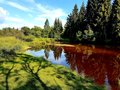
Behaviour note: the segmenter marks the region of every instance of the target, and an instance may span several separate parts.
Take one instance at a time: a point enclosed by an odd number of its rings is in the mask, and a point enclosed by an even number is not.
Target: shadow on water
[[[118,48],[114,47],[107,47],[109,46],[103,47],[95,47],[94,45],[90,46],[92,45],[87,46],[83,45],[74,45],[70,46],[57,46],[51,47],[51,46],[44,48],[44,53],[43,55],[42,51],[31,53],[33,51],[26,52],[33,55],[34,57],[37,53],[39,57],[41,54],[47,58],[53,63],[57,64],[61,64],[63,65],[71,68],[71,70],[76,70],[79,74],[83,74],[85,77],[89,77],[93,79],[95,83],[99,84],[100,85],[105,85],[108,90],[120,90],[120,50]]]

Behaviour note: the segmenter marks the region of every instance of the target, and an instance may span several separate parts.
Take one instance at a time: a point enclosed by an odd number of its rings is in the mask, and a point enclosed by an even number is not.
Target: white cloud
[[[18,28],[20,29],[21,27],[26,26],[31,28],[34,27],[34,24],[28,22],[16,23],[16,21],[14,22],[8,22],[1,24],[0,25],[0,29],[7,27],[11,27]]]
[[[13,2],[9,2],[11,1],[7,2],[7,4],[13,7],[23,11],[30,11],[30,9],[17,3]]]
[[[0,8],[0,15],[5,16],[8,14],[7,10],[6,10],[1,7]]]
[[[24,20],[20,18],[10,17],[6,17],[6,21],[8,21],[16,23],[21,23],[26,22]]]
[[[0,26],[0,28],[5,27],[16,27],[16,28],[18,27],[19,28],[23,26],[27,26],[31,27],[35,26],[39,26],[43,28],[45,20],[48,19],[49,19],[50,25],[53,25],[55,18],[60,18],[63,24],[64,25],[66,21],[67,14],[62,10],[64,9],[58,8],[54,8],[50,6],[40,4],[39,2],[39,4],[34,1],[36,0],[25,0],[25,2],[27,1],[29,5],[23,6],[25,5],[22,5],[17,2],[12,2],[12,0],[10,1],[11,0],[7,1],[4,3],[2,3],[18,9],[26,12],[22,13],[23,14],[25,14],[29,17],[24,19],[23,18],[25,17],[21,17],[19,13],[15,12],[16,16],[14,18],[10,12],[10,14],[8,17],[7,12],[8,11],[3,10],[0,8],[0,15],[6,16],[5,19],[5,23],[2,23]],[[3,1],[5,0],[0,0],[0,2]],[[2,11],[3,14],[1,14]],[[18,17],[17,15],[18,15],[20,16]],[[31,6],[33,7],[30,7]]]
[[[35,20],[38,21],[43,22],[43,26],[44,24],[44,23],[47,17],[47,20],[48,18],[50,22],[52,25],[54,21],[56,17],[57,18],[64,19],[62,18],[67,16],[67,14],[60,8],[55,8],[57,9],[46,6],[44,6],[40,4],[36,4],[36,7],[39,9],[37,10],[41,12],[41,14],[36,17]],[[63,24],[64,25],[66,23],[63,23]],[[64,22],[65,22],[65,20],[63,20]]]
[[[9,12],[1,7],[0,8],[0,24],[4,22],[6,17],[7,17],[8,13]]]

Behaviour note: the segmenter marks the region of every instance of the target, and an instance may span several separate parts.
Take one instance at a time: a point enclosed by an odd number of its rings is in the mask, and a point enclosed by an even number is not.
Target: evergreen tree
[[[76,39],[76,34],[78,30],[77,24],[78,18],[78,14],[79,16],[78,12],[78,8],[76,4],[75,4],[74,8],[72,12],[72,14],[68,15],[67,22],[65,26],[65,31],[63,35],[63,37],[67,37],[68,38],[72,41]]]
[[[60,18],[56,19],[55,18],[53,30],[54,34],[54,37],[59,38],[61,33],[62,33],[63,30],[62,23],[59,19]]]
[[[112,10],[110,18],[110,29],[109,27],[110,32],[113,32],[111,33],[110,33],[111,39],[114,41],[120,42],[120,0],[114,0],[113,7],[112,5]]]
[[[65,31],[63,33],[62,37],[65,38],[70,38],[71,37],[71,33],[70,33],[72,29],[72,14],[68,15],[66,24],[65,25]]]
[[[47,38],[49,35],[50,30],[49,21],[50,20],[46,19],[44,27],[44,31],[42,32],[45,38]]]
[[[59,34],[62,33],[63,30],[62,23],[59,19],[60,18],[56,19],[55,18],[54,25],[54,29],[53,27],[54,32]]]
[[[85,10],[84,2],[83,2],[79,12],[79,17],[78,18],[80,22],[80,24],[82,24],[84,22],[86,9]],[[83,25],[81,25],[81,26],[82,26]]]
[[[49,24],[49,20],[47,19],[46,19],[44,27],[44,30],[48,30],[50,28]]]
[[[98,33],[97,37],[98,35],[97,40],[103,42],[107,40],[107,25],[109,20],[111,8],[111,0],[97,0],[99,1],[98,12],[97,11],[98,15],[99,18],[97,19],[101,22],[98,22],[98,26],[99,30],[98,28],[99,32],[98,30],[99,35]]]
[[[84,2],[83,2],[79,12],[78,21],[77,23],[78,31],[76,34],[77,40],[80,41],[82,40],[83,31],[85,30],[85,23],[84,19],[85,21],[85,16],[86,10],[84,4]]]
[[[107,23],[109,19],[111,7],[111,0],[88,0],[87,11],[86,18],[87,22],[91,27],[93,31],[94,31],[96,36],[96,40],[99,42],[104,42],[105,39],[106,41],[106,29]]]

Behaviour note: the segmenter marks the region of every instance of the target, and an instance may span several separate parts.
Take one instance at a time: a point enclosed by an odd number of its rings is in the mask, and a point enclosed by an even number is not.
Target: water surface
[[[40,50],[34,51],[36,50],[29,50],[25,53],[32,54],[34,56],[42,56],[49,60],[50,61],[54,64],[59,64],[68,67],[72,70],[77,70],[75,71],[79,74],[81,74],[81,73],[85,75],[85,77],[88,77],[93,79],[95,83],[101,85],[105,85],[108,90],[120,90],[120,52],[119,48],[113,47],[103,46],[105,47],[91,45],[87,46],[83,45],[70,45],[65,46],[63,45],[61,46],[48,46],[45,48]]]

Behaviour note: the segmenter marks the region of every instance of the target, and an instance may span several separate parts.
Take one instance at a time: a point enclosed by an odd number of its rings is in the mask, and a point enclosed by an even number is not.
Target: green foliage
[[[55,39],[47,38],[36,38],[31,42],[29,43],[29,47],[36,49],[41,49],[42,46],[51,45],[53,45],[55,43]]]
[[[76,72],[73,72],[67,68],[60,65],[56,65],[52,64],[46,60],[42,57],[34,57],[30,55],[24,54],[17,54],[17,57],[13,60],[14,62],[9,61],[0,63],[0,76],[2,77],[0,80],[0,88],[2,88],[2,90],[6,89],[15,90],[65,90],[76,89],[76,90],[80,89],[91,90],[95,88],[95,89],[100,90],[104,90],[104,87],[96,85],[91,79],[86,78],[79,76],[78,76]],[[5,82],[6,81],[8,82]]]
[[[27,36],[31,34],[30,28],[25,26],[21,28],[22,33]]]
[[[18,51],[25,48],[26,47],[25,42],[22,41],[17,39],[14,37],[0,37],[0,42],[3,42],[1,43],[0,44],[0,50],[7,50],[8,51],[13,50]]]
[[[65,26],[65,30],[63,34],[63,38],[68,38],[72,41],[76,39],[76,34],[78,30],[78,28],[77,23],[79,14],[78,13],[78,9],[77,5],[75,5],[73,10],[71,14],[69,15],[68,16],[67,21]]]
[[[43,35],[42,32],[43,34],[43,29],[41,27],[35,26],[31,29],[31,31],[32,35],[38,38],[39,36],[39,38],[44,36]]]
[[[112,10],[110,18],[110,23],[109,21],[110,24],[110,26],[109,31],[110,29],[109,34],[111,37],[110,37],[114,43],[116,41],[118,43],[120,43],[120,0],[114,0],[113,7],[112,5]]]
[[[46,19],[44,26],[44,31],[41,33],[43,33],[43,37],[46,38],[48,38],[49,34],[51,28],[50,28],[48,19]]]
[[[59,19],[58,17],[58,19],[56,18],[54,22],[54,26],[52,30],[53,34],[54,34],[54,38],[59,39],[61,34],[63,31],[62,23]]]

